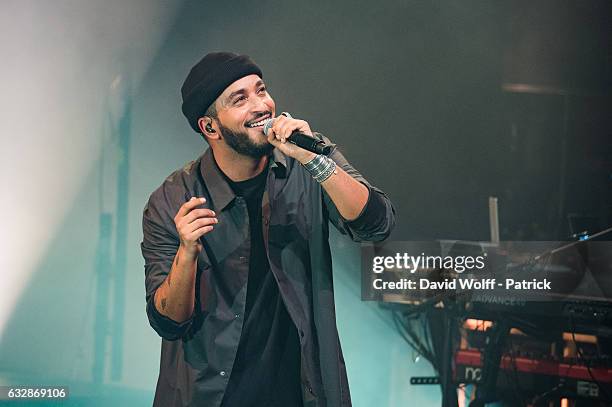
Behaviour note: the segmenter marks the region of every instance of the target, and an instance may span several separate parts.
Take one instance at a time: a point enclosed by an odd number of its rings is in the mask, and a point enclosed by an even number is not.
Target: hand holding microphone
[[[264,134],[268,136],[268,140],[286,154],[293,156],[290,149],[283,144],[287,141],[303,149],[316,154],[328,155],[333,148],[333,145],[327,145],[325,142],[314,137],[307,122],[300,120],[293,119],[289,113],[284,112],[277,118],[269,119],[264,123],[263,130]],[[275,144],[273,140],[280,140],[280,145]]]

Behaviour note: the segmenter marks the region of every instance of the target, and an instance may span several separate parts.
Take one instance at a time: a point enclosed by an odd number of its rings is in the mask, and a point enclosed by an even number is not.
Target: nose
[[[266,111],[270,110],[270,108],[266,102],[267,99],[268,101],[268,98],[262,98],[258,97],[256,98],[252,98],[251,108],[253,112],[259,112]]]

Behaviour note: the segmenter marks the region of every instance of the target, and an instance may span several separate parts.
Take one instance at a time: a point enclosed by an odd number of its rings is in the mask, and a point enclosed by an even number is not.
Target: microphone
[[[317,154],[329,155],[335,145],[328,145],[323,141],[313,137],[297,131],[294,131],[286,140],[302,148]],[[274,125],[275,118],[265,120],[263,128],[263,133],[267,136],[270,129]],[[284,112],[282,114],[290,118],[292,118],[289,114]]]

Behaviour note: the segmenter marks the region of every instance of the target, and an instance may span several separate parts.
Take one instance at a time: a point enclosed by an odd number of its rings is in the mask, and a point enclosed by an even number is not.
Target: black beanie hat
[[[251,74],[255,74],[262,78],[262,73],[260,69],[248,56],[225,52],[214,52],[206,55],[191,69],[181,88],[183,102],[182,111],[192,128],[199,134],[198,119],[203,116],[208,108],[228,86],[238,79]]]

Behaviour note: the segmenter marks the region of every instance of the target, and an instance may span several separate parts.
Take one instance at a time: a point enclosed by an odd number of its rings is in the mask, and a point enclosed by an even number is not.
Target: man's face
[[[275,117],[275,103],[268,93],[264,83],[260,77],[254,74],[239,79],[226,88],[217,101],[217,117],[220,130],[227,144],[238,153],[255,158],[259,158],[269,153],[274,148],[268,141],[263,132],[263,124],[264,120]]]

